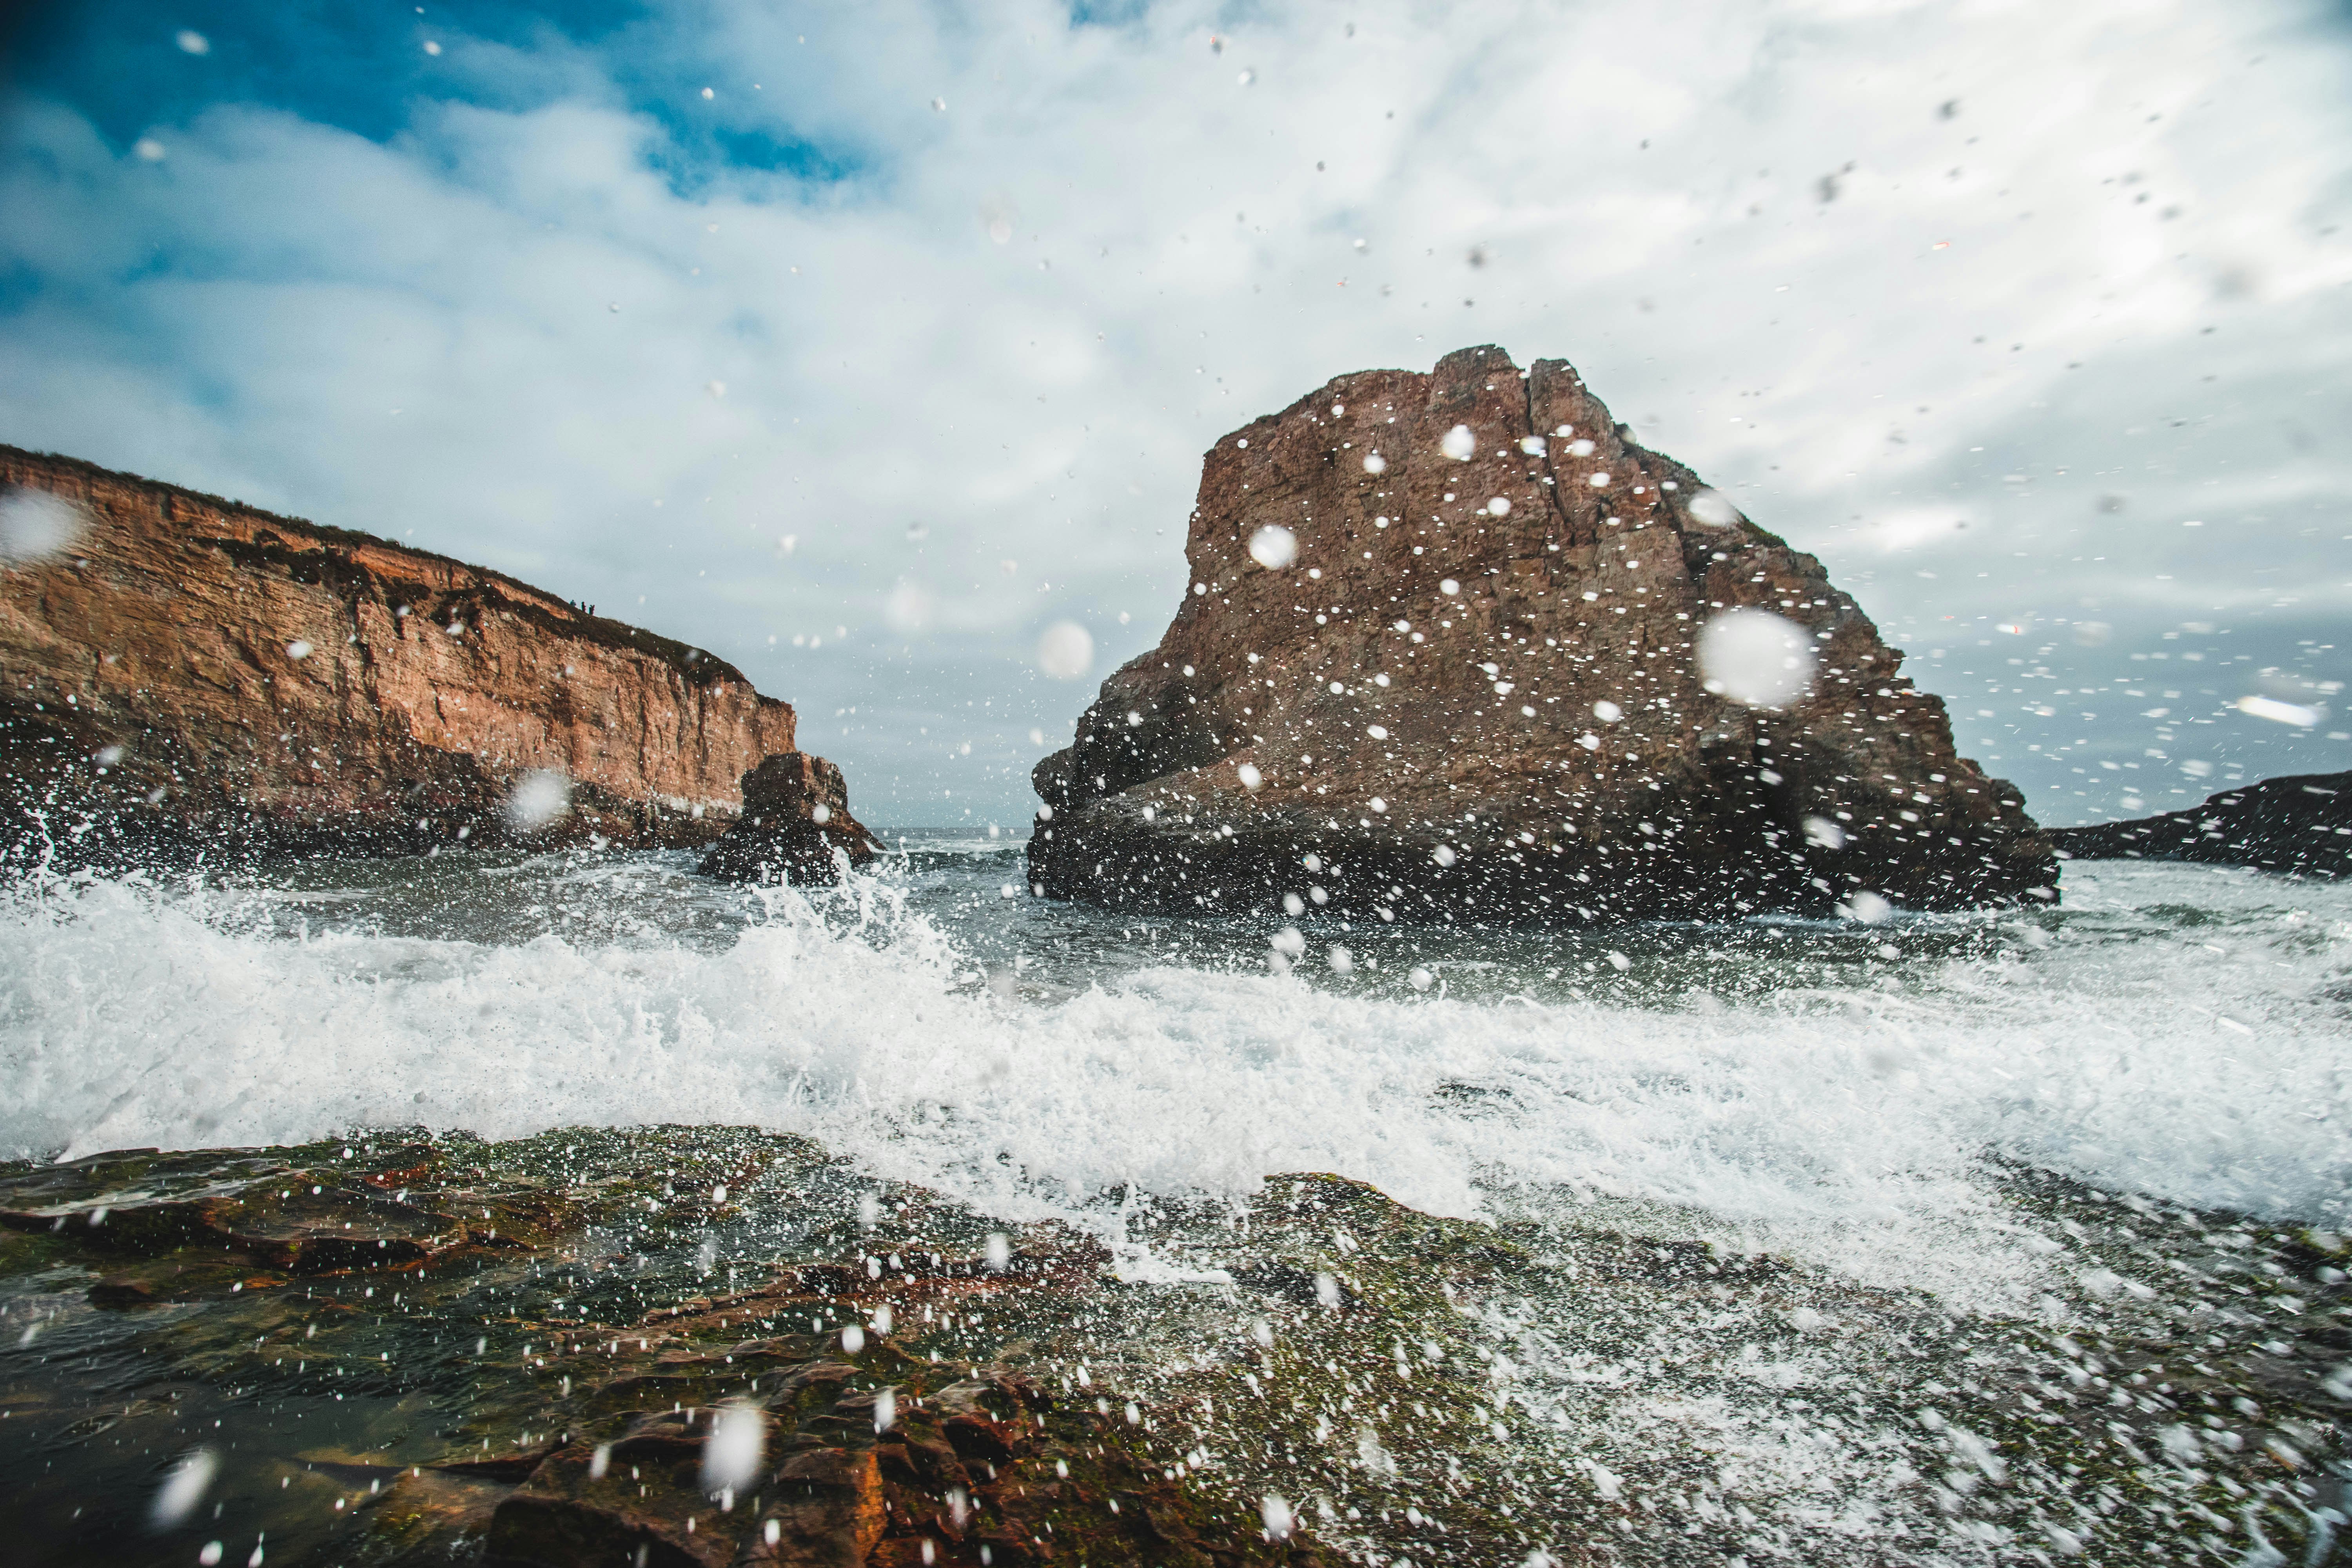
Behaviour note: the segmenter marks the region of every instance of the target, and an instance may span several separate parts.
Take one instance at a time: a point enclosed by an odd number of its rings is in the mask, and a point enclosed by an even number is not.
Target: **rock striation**
[[[740,778],[770,755],[795,754],[795,713],[713,655],[593,613],[502,574],[361,533],[317,525],[63,458],[0,447],[0,500],[18,521],[37,508],[59,521],[44,550],[0,549],[0,768],[16,853],[131,858],[170,850],[408,853],[464,840],[596,840],[648,847],[709,842],[740,814]]]
[[[1034,772],[1043,807],[1028,849],[1032,880],[1045,895],[1129,906],[1245,911],[1307,900],[1354,917],[1591,922],[1856,908],[1945,910],[2055,894],[2055,859],[2013,788],[1957,754],[1942,703],[1899,674],[1903,657],[1813,559],[1753,524],[1679,463],[1635,445],[1566,362],[1541,359],[1523,372],[1497,347],[1449,353],[1430,374],[1379,370],[1349,375],[1218,442],[1208,455],[1187,542],[1189,591],[1158,647],[1113,673],[1076,726],[1076,741]],[[1763,670],[1700,668],[1699,634],[1743,608],[1746,627],[1811,650],[1811,682],[1778,708],[1734,700]],[[1734,646],[1728,663],[1756,662],[1753,647]]]
[[[2241,865],[2288,874],[2333,878],[2352,875],[2352,772],[2324,774],[2285,776],[2216,794],[2198,808],[2127,820],[2052,830],[2050,836],[2061,856],[2069,858],[2149,858]]]
[[[770,757],[740,779],[741,813],[734,826],[705,854],[698,868],[702,874],[734,881],[782,881],[804,885],[830,885],[838,881],[842,866],[862,867],[873,861],[879,847],[869,832],[850,815],[845,782],[838,767],[824,759],[795,752]]]

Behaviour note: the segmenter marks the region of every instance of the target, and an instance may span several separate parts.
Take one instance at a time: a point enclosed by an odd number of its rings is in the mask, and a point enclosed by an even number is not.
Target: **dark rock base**
[[[2332,878],[2352,875],[2352,772],[2327,774],[2286,776],[2215,795],[2198,808],[2119,822],[2050,830],[2050,837],[2062,854],[2071,858],[2147,858],[2239,865],[2287,874]]]

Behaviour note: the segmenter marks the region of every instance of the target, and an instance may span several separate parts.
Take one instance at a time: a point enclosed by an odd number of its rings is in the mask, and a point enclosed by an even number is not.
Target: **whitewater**
[[[1296,967],[1268,960],[1286,920],[1143,922],[1030,898],[1014,844],[931,838],[832,892],[721,890],[691,877],[684,856],[483,856],[310,868],[269,879],[22,881],[0,907],[0,1152],[16,1158],[300,1142],[361,1128],[461,1129],[499,1140],[565,1125],[742,1124],[803,1134],[879,1177],[928,1184],[1008,1219],[1100,1220],[1107,1193],[1237,1202],[1278,1172],[1336,1172],[1433,1215],[1483,1218],[1566,1205],[1615,1205],[1653,1231],[1797,1256],[1865,1283],[1930,1289],[1955,1305],[1996,1310],[2043,1289],[2043,1264],[2016,1244],[2005,1184],[2020,1167],[2192,1207],[2342,1227],[2352,1169],[2352,889],[2210,868],[2123,863],[2070,865],[2057,906],[1886,921],[1637,928],[1580,934],[1299,922]]]

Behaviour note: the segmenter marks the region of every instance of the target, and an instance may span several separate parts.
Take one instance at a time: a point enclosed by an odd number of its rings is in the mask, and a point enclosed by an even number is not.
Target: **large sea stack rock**
[[[860,868],[873,861],[878,847],[871,835],[849,813],[845,781],[838,766],[822,758],[794,752],[768,757],[740,780],[742,805],[740,817],[704,857],[698,868],[703,874],[734,881],[828,885],[837,882],[842,863]]]
[[[456,842],[601,840],[646,847],[709,842],[739,815],[739,778],[764,757],[795,751],[795,714],[711,654],[607,618],[496,573],[362,534],[272,515],[233,502],[60,458],[0,449],[0,798],[7,851],[79,860],[249,852],[406,853]]]
[[[1046,894],[1118,905],[1241,911],[1312,895],[1360,918],[1591,921],[1828,911],[1863,893],[1923,910],[2055,896],[2054,857],[2012,788],[1956,754],[1943,704],[1897,674],[1903,658],[1811,558],[1748,521],[1680,464],[1633,445],[1565,362],[1539,361],[1525,373],[1493,346],[1450,353],[1428,375],[1385,370],[1352,374],[1219,442],[1208,458],[1188,537],[1189,592],[1158,647],[1112,674],[1066,749],[1034,770],[1045,805],[1029,847],[1032,879]],[[1808,694],[1780,709],[1746,706],[1708,688],[1694,643],[1709,621],[1745,605],[1787,619],[1819,658]]]
[[[2122,821],[2050,830],[2060,855],[2071,858],[2148,858],[2247,866],[2287,874],[2332,878],[2352,875],[2352,773],[2284,776],[2211,795],[2200,807]]]

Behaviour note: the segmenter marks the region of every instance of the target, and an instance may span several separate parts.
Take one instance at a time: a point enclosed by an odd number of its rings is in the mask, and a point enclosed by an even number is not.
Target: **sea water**
[[[1563,1486],[1612,1500],[1632,1486],[1700,1521],[1747,1510],[1759,1552],[1817,1561],[1994,1561],[2012,1544],[2089,1540],[2096,1510],[2056,1489],[2019,1489],[1998,1525],[1935,1474],[1921,1444],[1965,1471],[1987,1456],[1935,1409],[1989,1352],[2018,1378],[2082,1371],[2047,1348],[2153,1300],[2146,1332],[2171,1343],[2224,1327],[2257,1347],[2304,1304],[2229,1285],[2226,1222],[2339,1233],[2352,1216],[2352,888],[2222,868],[2139,863],[2070,864],[2059,902],[1953,915],[1545,932],[1495,920],[1408,927],[1303,913],[1187,919],[1118,914],[1032,897],[1016,844],[918,837],[834,890],[739,889],[698,879],[688,855],[477,855],[310,865],[268,876],[23,881],[0,904],[0,1152],[19,1158],[300,1142],[358,1128],[422,1126],[509,1139],[559,1126],[739,1123],[807,1135],[877,1182],[919,1184],[1011,1225],[1054,1217],[1102,1235],[1129,1279],[1174,1293],[1216,1288],[1231,1248],[1217,1222],[1284,1173],[1336,1173],[1427,1214],[1493,1224],[1538,1261],[1475,1309],[1505,1447],[1481,1478],[1538,1519]],[[1593,1236],[1638,1238],[1634,1253],[1780,1260],[1799,1272],[1759,1293],[1581,1295]],[[1375,1560],[1398,1555],[1397,1536],[1333,1513],[1324,1532]],[[1371,1425],[1330,1439],[1361,1475],[1396,1467]]]
[[[2122,862],[2070,865],[2060,903],[1956,915],[1542,932],[1508,922],[1412,926],[1285,917],[1145,918],[1031,897],[1016,845],[920,839],[835,891],[746,890],[701,880],[685,855],[497,857],[311,864],[272,877],[21,884],[0,903],[0,1152],[15,1157],[304,1141],[355,1126],[420,1124],[507,1138],[567,1123],[737,1122],[804,1133],[890,1177],[934,1184],[1013,1217],[1084,1209],[1103,1188],[1132,1183],[1166,1194],[1231,1194],[1281,1171],[1335,1171],[1440,1215],[1475,1216],[1532,1192],[1666,1205],[1692,1226],[1818,1258],[1878,1280],[1998,1291],[2006,1272],[1964,1252],[1919,1258],[1913,1227],[1966,1223],[2010,1162],[2193,1205],[2342,1223],[2352,1172],[2352,887],[2210,868]]]

